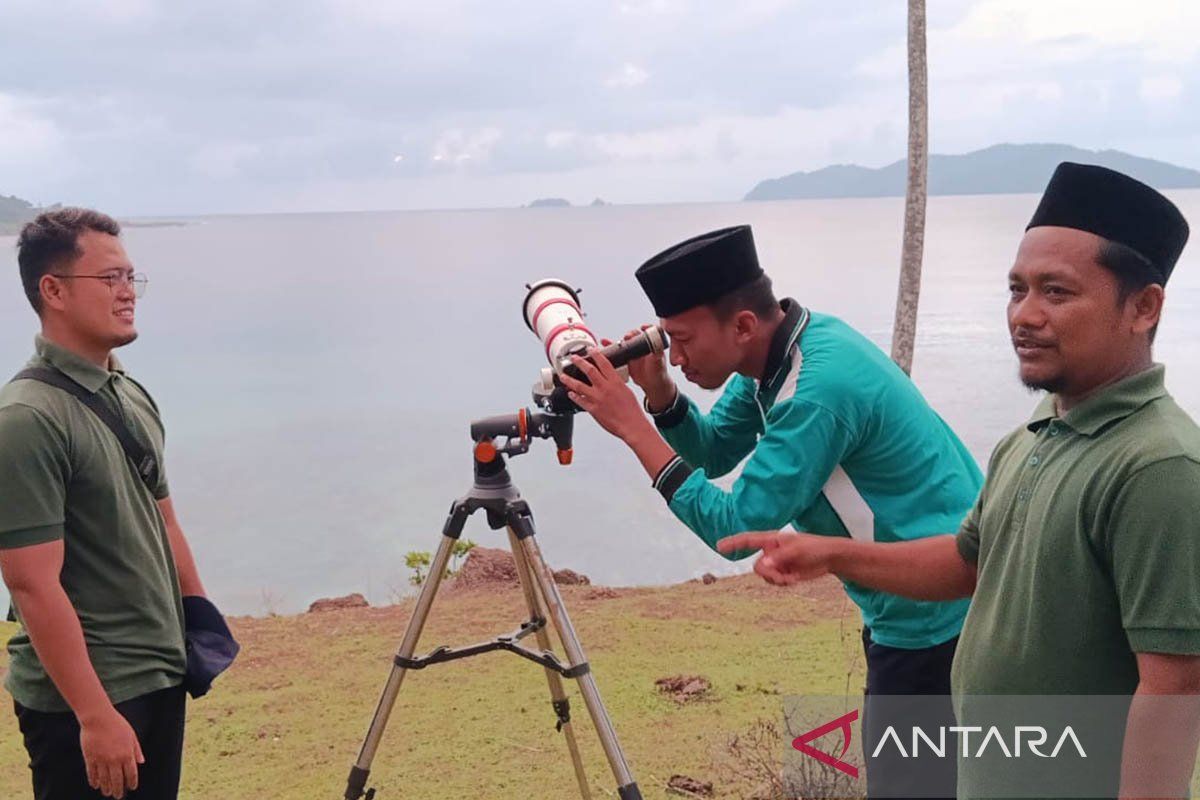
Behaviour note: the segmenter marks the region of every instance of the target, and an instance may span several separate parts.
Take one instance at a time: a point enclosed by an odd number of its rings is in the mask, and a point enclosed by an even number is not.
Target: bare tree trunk
[[[924,241],[927,190],[928,130],[928,111],[925,0],[908,0],[908,38],[909,113],[906,204],[901,267],[894,325],[891,357],[907,374],[911,374],[920,288]]]

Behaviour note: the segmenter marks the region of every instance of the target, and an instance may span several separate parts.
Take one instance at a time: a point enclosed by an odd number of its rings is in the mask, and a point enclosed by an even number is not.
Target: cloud
[[[604,86],[611,88],[631,88],[645,84],[650,74],[634,64],[626,63],[620,70],[604,80]]]
[[[618,11],[623,16],[640,17],[664,15],[679,14],[685,10],[686,4],[681,0],[625,0],[617,5]]]
[[[820,162],[839,157],[839,152],[854,152],[853,143],[878,142],[882,130],[889,146],[900,147],[907,133],[901,125],[890,129],[879,125],[879,109],[887,109],[890,117],[902,112],[903,98],[868,96],[858,102],[831,109],[784,108],[768,115],[712,115],[693,122],[625,132],[590,133],[577,130],[556,130],[546,134],[542,141],[546,148],[574,156],[569,163],[574,167],[597,163],[643,165],[675,163],[727,163],[737,158],[760,163]]]
[[[23,22],[45,22],[70,20],[99,30],[129,28],[153,19],[163,6],[155,0],[106,0],[102,4],[91,0],[59,0],[53,4],[47,4],[38,0],[6,0],[6,16],[10,21],[19,25]]]
[[[960,33],[982,39],[992,38],[1092,51],[1111,46],[1136,47],[1150,59],[1171,61],[1194,58],[1200,48],[1197,32],[1200,28],[1200,6],[1192,0],[1151,0],[1132,6],[1125,3],[1105,3],[1092,0],[1056,0],[1049,2],[1030,3],[1023,0],[984,0],[972,9],[960,27]]]
[[[1200,5],[1164,0],[1148,2],[1131,15],[1128,6],[1067,0],[1036,4],[1017,0],[980,0],[945,18],[932,11],[928,30],[931,144],[942,152],[961,152],[1001,141],[1059,141],[1095,148],[1119,148],[1194,166],[1197,162],[1190,152],[1199,144],[1200,115],[1186,100],[1200,88],[1194,76],[1200,66]],[[906,92],[906,47],[902,36],[857,64],[854,71],[864,81]],[[1156,120],[1153,132],[1144,125],[1149,114]]]
[[[64,150],[65,135],[56,123],[39,109],[38,104],[0,92],[0,175],[9,180],[34,186],[41,180],[57,178],[70,173],[70,166],[66,161],[67,154]],[[36,193],[32,193],[26,198],[51,203],[44,188]],[[0,186],[0,194],[11,194],[16,188]]]
[[[261,154],[261,149],[257,144],[233,142],[231,143],[216,143],[203,146],[190,157],[189,162],[194,170],[204,176],[218,180],[227,180],[241,176],[243,172],[243,164]]]
[[[53,154],[62,141],[62,134],[54,122],[38,113],[35,105],[12,96],[0,93],[0,158],[9,163],[38,159]]]
[[[760,179],[836,161],[879,165],[903,156],[906,118],[905,4],[830,4],[813,0],[622,0],[616,4],[539,4],[452,0],[436,4],[380,3],[370,0],[292,0],[285,15],[265,0],[213,0],[203,7],[157,0],[45,3],[9,0],[0,37],[0,192],[94,202],[124,214],[319,208],[327,196],[352,205],[356,185],[364,207],[476,206],[492,197],[514,206],[543,194],[620,195],[630,199],[720,200],[738,197]],[[1200,4],[1151,0],[1130,15],[1125,7],[1079,0],[942,0],[929,8],[931,142],[937,151],[960,151],[1001,141],[1067,141],[1089,147],[1117,147],[1194,165],[1200,141]]]
[[[434,144],[431,157],[434,162],[446,165],[483,164],[490,158],[492,149],[502,139],[502,131],[492,126],[478,130],[470,131],[456,129],[444,131]]]
[[[1170,74],[1163,74],[1144,77],[1140,83],[1140,91],[1141,97],[1151,104],[1165,104],[1179,100],[1185,89],[1184,83],[1178,76]]]

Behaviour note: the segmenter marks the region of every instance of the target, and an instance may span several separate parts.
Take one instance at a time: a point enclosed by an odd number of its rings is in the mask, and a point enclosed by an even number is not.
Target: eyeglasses
[[[67,275],[53,274],[53,277],[61,279],[77,279],[84,278],[104,281],[113,292],[119,286],[131,286],[136,297],[141,298],[145,293],[148,283],[148,277],[143,273],[131,273],[126,274],[84,275]]]

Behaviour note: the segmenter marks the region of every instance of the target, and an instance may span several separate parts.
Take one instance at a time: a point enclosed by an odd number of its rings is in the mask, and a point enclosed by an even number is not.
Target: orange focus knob
[[[478,442],[475,448],[475,460],[481,463],[489,463],[495,460],[497,456],[497,450],[494,444],[489,440],[484,439]]]
[[[560,465],[571,465],[573,458],[573,449],[569,449],[561,450],[561,449],[557,451],[558,458]]]

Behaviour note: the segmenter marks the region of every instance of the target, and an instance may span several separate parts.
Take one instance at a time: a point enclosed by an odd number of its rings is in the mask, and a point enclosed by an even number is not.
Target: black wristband
[[[688,411],[688,403],[677,387],[674,398],[667,408],[659,412],[653,412],[649,408],[644,397],[643,406],[650,415],[659,429],[671,428],[679,424],[686,418]]]
[[[693,472],[693,468],[679,456],[675,455],[659,472],[651,485],[659,492],[669,504],[677,490]]]

